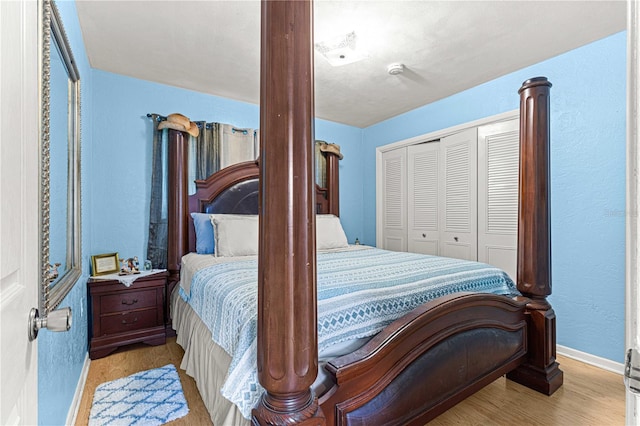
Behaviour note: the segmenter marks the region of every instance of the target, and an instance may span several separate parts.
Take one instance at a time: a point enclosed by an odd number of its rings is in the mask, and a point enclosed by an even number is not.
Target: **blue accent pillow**
[[[214,254],[215,243],[213,226],[211,220],[210,214],[206,213],[194,213],[196,212],[190,214],[193,218],[196,237],[196,252],[199,254]]]

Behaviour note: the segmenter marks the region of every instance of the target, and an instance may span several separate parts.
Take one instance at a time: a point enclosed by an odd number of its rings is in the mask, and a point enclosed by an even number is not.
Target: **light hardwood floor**
[[[622,376],[561,356],[558,360],[564,373],[564,385],[552,396],[548,397],[505,379],[501,378],[432,421],[430,425],[546,425],[588,426],[625,425],[625,393]],[[193,379],[185,374],[179,367],[183,352],[173,338],[169,338],[166,345],[158,346],[134,345],[116,352],[104,358],[91,361],[88,375],[78,413],[76,425],[87,425],[94,391],[99,384],[144,370],[163,366],[170,363],[177,367],[189,408],[189,415],[170,423],[172,425],[208,425],[212,424]]]
[[[178,372],[189,409],[189,414],[168,424],[173,425],[194,425],[212,425],[212,422],[199,394],[194,379],[187,375],[184,370],[180,369],[180,363],[184,352],[174,337],[167,339],[166,345],[150,346],[143,344],[136,344],[120,349],[105,357],[91,361],[88,374],[78,412],[75,424],[85,426],[88,422],[94,392],[97,386],[105,382],[128,376],[137,372],[163,366],[169,364],[174,364]]]

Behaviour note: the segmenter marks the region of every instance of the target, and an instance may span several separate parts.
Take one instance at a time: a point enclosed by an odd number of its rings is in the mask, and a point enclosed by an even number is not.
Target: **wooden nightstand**
[[[91,359],[104,357],[121,346],[141,342],[152,345],[164,344],[166,340],[164,311],[167,279],[168,274],[164,272],[142,277],[135,280],[131,286],[127,287],[116,280],[102,280],[90,278],[88,282],[89,304],[89,354]]]

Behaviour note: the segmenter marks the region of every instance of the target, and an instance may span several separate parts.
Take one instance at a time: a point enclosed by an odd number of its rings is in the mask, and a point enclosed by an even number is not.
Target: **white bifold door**
[[[519,143],[519,120],[512,120],[478,127],[478,261],[496,266],[506,271],[512,279],[516,280],[517,250],[518,203]]]
[[[443,166],[442,179],[440,185],[442,195],[440,207],[443,214],[440,219],[441,233],[441,256],[470,260],[477,260],[477,128],[472,128],[441,139],[441,155]]]
[[[426,143],[407,147],[408,170],[408,251],[418,253],[434,255],[440,255],[440,215],[439,208],[441,164],[440,155],[440,141]]]
[[[408,189],[408,251],[471,260],[477,260],[477,210],[476,206],[477,182],[476,176],[477,152],[477,138],[476,127],[435,141],[408,147],[407,161]]]
[[[383,152],[382,157],[382,212],[382,248],[479,261],[502,268],[514,279],[516,274],[517,247],[519,139],[519,121],[515,119],[467,129],[440,139]]]
[[[382,218],[382,248],[395,251],[407,251],[407,178],[406,174],[407,166],[407,148],[402,148],[396,150],[385,152],[382,156],[382,197],[383,203]]]

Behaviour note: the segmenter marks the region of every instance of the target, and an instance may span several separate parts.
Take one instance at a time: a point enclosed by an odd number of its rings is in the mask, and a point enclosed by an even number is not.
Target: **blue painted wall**
[[[91,232],[93,240],[92,249],[94,253],[119,252],[120,256],[145,258],[148,229],[152,151],[151,139],[153,122],[145,115],[149,113],[169,114],[177,111],[193,119],[228,123],[238,127],[259,128],[259,109],[257,105],[235,101],[101,71],[93,70],[94,87],[94,125],[92,131],[94,146],[91,170],[93,178],[92,193],[101,195],[93,198]],[[340,144],[345,152],[345,159],[341,164],[341,201],[345,206],[345,226],[347,234],[352,241],[362,232],[360,217],[362,206],[362,174],[358,159],[361,146],[361,129],[317,119],[316,126],[316,138]]]
[[[154,122],[145,116],[148,112],[166,115],[175,112],[179,112],[195,120],[220,121],[247,128],[256,127],[258,120],[258,108],[254,105],[233,101],[93,69],[94,87],[94,125],[92,131],[94,146],[91,168],[93,179],[91,192],[101,195],[93,198],[91,209],[92,215],[91,232],[93,240],[92,248],[93,254],[116,252],[122,257],[136,256],[145,260],[148,229],[152,151],[152,134]]]
[[[356,238],[362,239],[364,229],[362,225],[363,193],[363,164],[361,160],[362,146],[362,129],[323,120],[316,120],[315,127],[316,139],[322,140],[340,145],[344,158],[339,162],[340,184],[340,213],[341,221],[349,242],[354,243]]]
[[[93,144],[91,139],[92,117],[92,72],[86,56],[74,1],[56,1],[58,6],[80,75],[82,112],[81,131],[82,150],[81,155],[82,207],[82,275],[75,286],[61,304],[61,307],[71,307],[73,317],[71,331],[64,333],[53,333],[46,330],[41,331],[38,338],[38,420],[40,425],[61,425],[65,423],[77,387],[87,351],[87,338],[86,281],[89,275],[91,236],[90,227],[90,202],[92,195],[90,190],[92,175],[89,165]]]
[[[557,314],[557,339],[559,344],[619,362],[623,362],[624,342],[625,224],[625,157],[626,33],[622,32],[575,50],[377,124],[363,130],[363,182],[373,182],[364,187],[363,221],[364,225],[363,242],[375,245],[375,147],[519,108],[518,89],[527,78],[546,75],[553,84],[551,91],[551,182],[553,289],[551,301]]]

